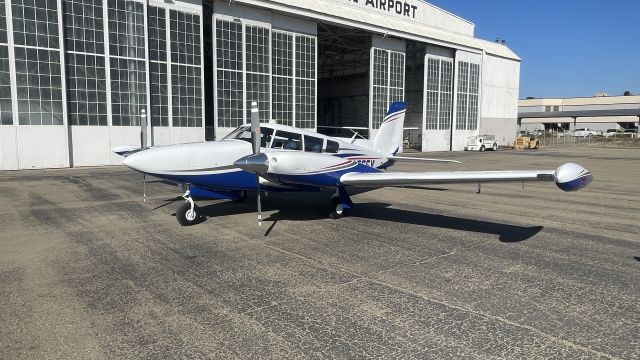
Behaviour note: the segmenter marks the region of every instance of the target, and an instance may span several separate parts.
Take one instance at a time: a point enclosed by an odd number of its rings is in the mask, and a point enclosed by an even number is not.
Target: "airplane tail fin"
[[[401,148],[403,140],[403,130],[405,115],[407,107],[407,103],[403,102],[393,102],[390,106],[388,111],[373,141],[373,147],[375,151],[383,154],[396,155]]]

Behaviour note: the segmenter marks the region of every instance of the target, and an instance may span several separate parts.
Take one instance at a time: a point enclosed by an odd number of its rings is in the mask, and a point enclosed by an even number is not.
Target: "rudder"
[[[373,141],[373,147],[375,151],[384,154],[394,155],[399,151],[402,146],[403,138],[403,129],[405,116],[407,107],[407,103],[403,102],[393,102],[390,106],[388,111]]]

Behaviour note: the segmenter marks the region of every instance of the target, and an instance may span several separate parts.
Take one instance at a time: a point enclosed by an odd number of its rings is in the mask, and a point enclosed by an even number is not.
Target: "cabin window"
[[[245,126],[242,126],[237,128],[223,138],[222,140],[233,139],[238,139],[242,137],[245,131],[249,132],[249,138],[250,136],[249,127]]]
[[[310,152],[315,152],[319,153],[322,152],[322,148],[324,140],[321,138],[305,135],[304,138],[304,143],[305,151]]]
[[[302,139],[301,134],[278,130],[275,133],[271,148],[277,149],[294,150],[302,150]]]
[[[337,142],[329,140],[327,140],[326,151],[326,152],[333,153],[337,153],[339,149],[339,145]]]
[[[235,130],[231,133],[223,138],[223,140],[230,139],[242,140],[247,142],[252,143],[251,136],[251,131],[249,126],[242,126]],[[269,128],[261,127],[260,130],[261,134],[260,147],[267,147],[271,141],[273,132],[273,129]]]

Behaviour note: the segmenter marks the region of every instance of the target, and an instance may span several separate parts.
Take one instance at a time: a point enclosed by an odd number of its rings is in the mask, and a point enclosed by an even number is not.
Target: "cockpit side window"
[[[248,126],[240,126],[224,137],[222,140],[235,139],[245,138],[245,135],[243,135],[244,131],[248,132],[248,136],[250,140],[250,130]]]
[[[271,147],[275,149],[296,150],[302,150],[302,139],[301,134],[284,131],[278,130],[275,133]]]
[[[339,143],[334,141],[328,140],[327,141],[326,148],[326,152],[331,153],[337,153],[339,149]]]
[[[304,150],[308,152],[315,152],[319,153],[323,151],[322,150],[324,139],[306,135],[304,137],[304,145],[305,149]]]
[[[252,143],[251,136],[251,130],[250,126],[241,126],[223,138],[223,140],[232,139],[247,141],[247,142]],[[271,141],[273,129],[264,127],[261,127],[260,130],[261,134],[260,139],[261,147],[267,147]]]

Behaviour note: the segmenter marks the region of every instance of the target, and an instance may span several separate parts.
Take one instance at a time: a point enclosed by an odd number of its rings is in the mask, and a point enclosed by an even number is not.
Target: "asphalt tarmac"
[[[209,218],[194,227],[180,227],[173,214],[181,202],[176,187],[154,180],[147,183],[147,199],[143,202],[142,176],[121,167],[0,172],[0,359],[227,358],[634,358],[640,358],[640,151],[631,149],[571,148],[521,152],[419,154],[461,160],[463,164],[400,164],[393,170],[553,169],[566,161],[578,162],[593,171],[594,183],[579,193],[563,193],[552,183],[483,185],[479,195],[475,185],[463,185],[377,189],[352,196],[357,206],[348,217],[338,220],[327,219],[327,194],[293,195],[270,194],[263,199],[266,221],[257,227],[254,195],[244,203],[221,201],[200,202]]]

